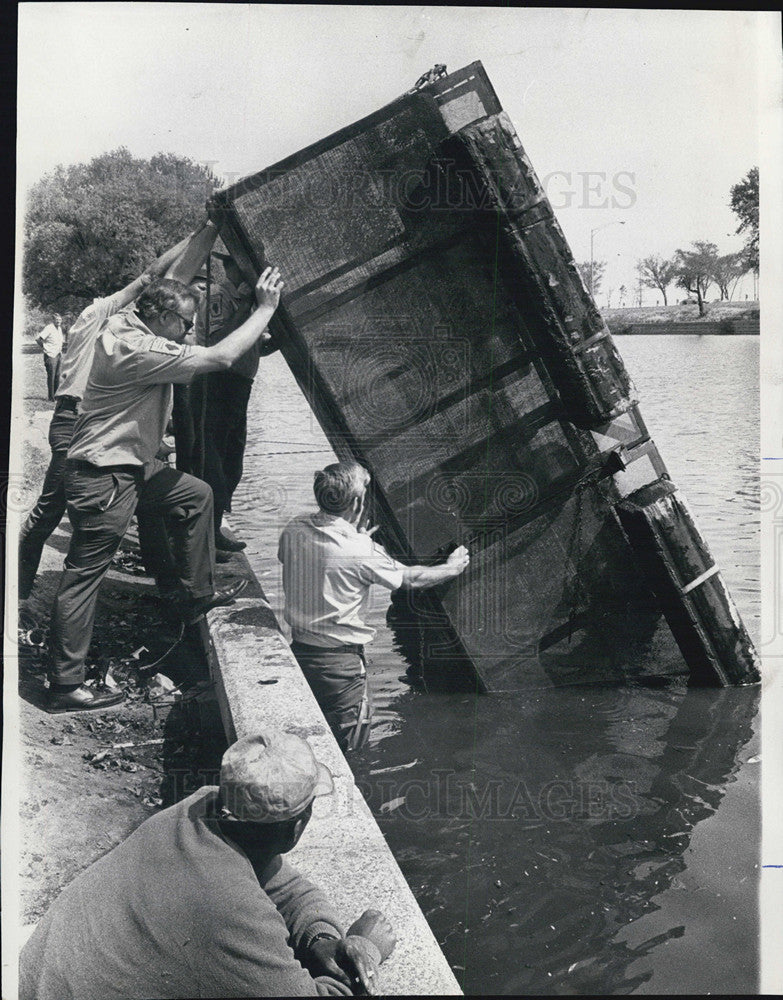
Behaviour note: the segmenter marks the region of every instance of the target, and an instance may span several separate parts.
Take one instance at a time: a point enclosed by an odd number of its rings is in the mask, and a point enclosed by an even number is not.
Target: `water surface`
[[[544,994],[757,992],[759,798],[758,689],[688,690],[681,679],[645,687],[584,686],[500,696],[426,693],[404,681],[407,662],[386,622],[388,593],[376,593],[369,622],[379,630],[370,652],[377,716],[369,746],[351,762],[358,782],[464,990],[469,993]],[[643,336],[617,338],[618,347],[638,388],[643,416],[675,482],[685,494],[755,642],[759,636],[758,337]],[[245,477],[236,494],[232,522],[248,542],[248,554],[276,611],[282,602],[276,543],[280,529],[292,515],[312,508],[312,473],[335,458],[280,355],[264,361],[253,392]]]

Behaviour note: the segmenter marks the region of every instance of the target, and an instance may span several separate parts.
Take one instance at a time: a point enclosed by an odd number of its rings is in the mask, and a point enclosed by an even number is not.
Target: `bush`
[[[46,311],[33,304],[29,300],[25,300],[24,307],[22,334],[23,338],[27,340],[33,340],[43,328],[50,320],[52,311]]]

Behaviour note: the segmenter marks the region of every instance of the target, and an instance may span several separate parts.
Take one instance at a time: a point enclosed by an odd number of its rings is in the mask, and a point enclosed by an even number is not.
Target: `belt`
[[[317,646],[296,640],[292,640],[291,646],[296,647],[304,651],[315,653],[350,652],[364,657],[364,645],[360,644],[343,644],[332,646]]]
[[[97,470],[101,472],[121,471],[131,473],[135,475],[143,472],[143,466],[126,464],[127,465],[116,464],[100,466],[82,459],[68,457],[67,461],[69,465],[77,467],[84,467],[91,470]]]

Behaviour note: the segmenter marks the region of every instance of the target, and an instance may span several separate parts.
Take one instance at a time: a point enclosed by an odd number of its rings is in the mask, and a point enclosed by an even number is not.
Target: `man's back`
[[[372,640],[376,631],[363,623],[371,586],[374,582],[391,590],[401,587],[404,567],[389,556],[382,547],[341,517],[320,512],[295,517],[281,533],[278,556],[283,565],[283,584],[286,598],[285,618],[292,627],[293,638],[300,642],[328,648],[345,644],[363,644]]]
[[[83,397],[91,365],[96,338],[105,322],[121,308],[124,300],[121,295],[117,294],[104,298],[97,298],[85,308],[70,328],[68,334],[68,348],[63,358],[60,381],[57,396],[68,395],[79,399]]]

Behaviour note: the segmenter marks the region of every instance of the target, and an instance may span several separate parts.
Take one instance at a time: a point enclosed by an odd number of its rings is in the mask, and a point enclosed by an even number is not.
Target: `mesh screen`
[[[492,684],[506,676],[535,683],[544,676],[536,648],[542,636],[592,599],[626,582],[627,544],[599,490],[580,491],[578,481],[599,451],[591,436],[566,421],[564,402],[552,383],[552,360],[562,348],[541,336],[543,289],[566,288],[555,304],[569,319],[584,293],[573,289],[570,256],[555,221],[525,230],[527,299],[518,293],[522,275],[513,259],[498,267],[501,228],[513,226],[504,215],[450,201],[459,187],[453,175],[440,203],[420,198],[445,162],[436,155],[448,131],[432,100],[405,97],[381,114],[284,163],[279,176],[260,175],[230,194],[242,242],[282,269],[285,281],[283,349],[338,452],[352,450],[369,468],[390,516],[386,541],[397,554],[424,560],[445,546],[477,538],[471,573],[449,586],[441,607],[479,670],[492,668]],[[549,271],[535,272],[536,255],[555,258]],[[487,179],[468,163],[474,193]],[[455,109],[469,117],[477,112],[470,97]],[[573,330],[575,342],[591,331]],[[507,172],[518,162],[508,157]]]
[[[420,170],[434,143],[444,132],[444,124],[434,109],[428,116],[418,103],[404,105],[398,113],[333,148],[329,148],[233,200],[239,222],[252,244],[265,246],[267,260],[284,267],[287,290],[291,291],[353,261],[363,261],[375,256],[388,241],[404,231],[396,205],[400,199],[405,178],[411,170]]]

